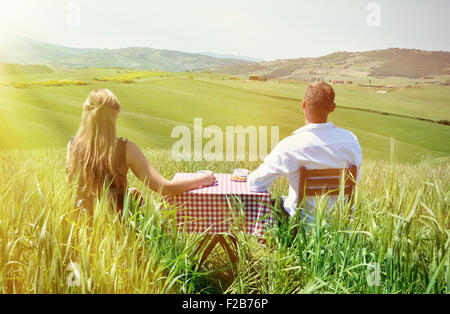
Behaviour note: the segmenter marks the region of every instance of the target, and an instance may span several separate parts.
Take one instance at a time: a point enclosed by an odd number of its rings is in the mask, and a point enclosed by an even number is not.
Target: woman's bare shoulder
[[[139,159],[143,153],[142,152],[136,144],[132,141],[127,141],[126,149],[127,161],[131,161],[129,162],[135,161]]]
[[[139,172],[143,173],[144,172],[148,169],[150,165],[145,155],[142,151],[134,142],[130,141],[129,140],[127,147],[127,160],[126,158],[127,166],[130,168],[135,172]]]
[[[126,144],[127,150],[127,154],[128,152],[132,153],[137,151],[138,150],[140,149],[138,147],[133,141],[127,140],[127,146]]]

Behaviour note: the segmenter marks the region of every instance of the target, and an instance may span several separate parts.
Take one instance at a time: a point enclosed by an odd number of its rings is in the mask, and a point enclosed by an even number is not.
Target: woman
[[[106,188],[111,200],[120,212],[123,208],[123,203],[127,188],[127,173],[129,169],[143,182],[153,190],[165,196],[179,194],[198,187],[212,185],[216,178],[212,175],[206,175],[190,180],[168,181],[151,166],[142,152],[134,143],[123,138],[119,139],[116,136],[116,122],[121,109],[120,104],[116,96],[109,89],[92,90],[83,106],[83,113],[81,125],[76,135],[69,143],[67,149],[67,160],[66,165],[68,181],[78,180],[78,189],[77,198],[78,206],[86,209],[92,215],[94,199]]]

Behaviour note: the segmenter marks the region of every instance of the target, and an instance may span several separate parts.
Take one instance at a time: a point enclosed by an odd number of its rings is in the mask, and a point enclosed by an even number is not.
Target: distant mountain
[[[39,64],[51,66],[72,67],[118,67],[134,69],[157,69],[167,71],[176,71],[199,70],[219,67],[244,65],[251,61],[232,58],[218,58],[199,54],[195,54],[169,50],[136,47],[119,49],[84,49],[65,47],[57,45],[40,42],[18,36],[5,34],[0,34],[0,62],[26,64]]]
[[[0,62],[27,64],[39,64],[50,65],[51,61],[75,55],[96,51],[96,49],[82,49],[65,47],[57,45],[45,43],[14,35],[0,33]]]
[[[368,77],[384,78],[389,77],[402,77],[412,79],[419,79],[424,78],[432,81],[436,79],[441,82],[450,81],[450,52],[436,51],[425,51],[410,49],[400,49],[396,48],[364,52],[338,52],[318,58],[287,59],[271,61],[261,61],[254,58],[205,52],[201,53],[189,53],[170,50],[135,47],[118,49],[76,48],[66,47],[37,41],[14,35],[0,33],[0,62],[7,63],[28,64],[35,64],[60,67],[117,67],[133,69],[155,69],[167,71],[207,70],[234,75],[243,75],[256,74],[269,79],[322,80],[362,80]]]
[[[296,79],[301,80],[328,79],[340,79],[355,77],[403,77],[412,79],[427,78],[431,79],[435,76],[450,76],[450,52],[436,51],[425,51],[409,49],[403,49],[393,48],[391,49],[362,52],[337,52],[323,57],[315,58],[309,58],[289,59],[255,63],[245,65],[231,66],[214,69],[216,71],[236,75],[245,75],[254,74],[266,77],[269,79]]]
[[[236,55],[228,54],[222,54],[211,52],[200,52],[199,54],[217,58],[236,59],[248,61],[253,62],[262,62],[266,60],[252,57]]]
[[[202,55],[169,50],[147,48],[131,47],[132,48],[112,49],[104,49],[66,57],[57,59],[52,61],[50,65],[69,67],[117,67],[137,69],[156,69],[168,71],[174,71],[197,70],[208,69],[212,67],[233,66],[248,64],[248,61],[233,59],[224,59],[211,57]]]

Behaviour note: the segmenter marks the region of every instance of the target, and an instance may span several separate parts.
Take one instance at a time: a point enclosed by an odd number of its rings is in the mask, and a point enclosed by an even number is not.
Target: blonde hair
[[[116,96],[109,89],[98,89],[91,92],[84,103],[81,126],[72,141],[69,150],[67,164],[67,176],[70,182],[77,176],[78,178],[78,190],[81,195],[87,198],[91,198],[101,191],[105,183],[110,185],[110,182],[105,182],[105,179],[111,176],[112,179],[121,175],[118,172],[119,166],[116,161],[116,150],[117,146],[116,127],[116,119],[121,109],[120,104]]]

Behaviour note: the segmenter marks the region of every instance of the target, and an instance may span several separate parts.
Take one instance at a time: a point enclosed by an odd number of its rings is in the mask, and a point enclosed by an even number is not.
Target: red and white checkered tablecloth
[[[177,225],[188,233],[197,232],[203,232],[210,228],[207,233],[216,234],[230,232],[231,226],[239,216],[239,212],[237,211],[236,200],[242,201],[245,220],[246,233],[258,236],[263,236],[266,226],[273,224],[273,219],[269,205],[270,203],[270,195],[268,191],[261,193],[253,192],[248,189],[246,182],[239,182],[231,181],[231,174],[216,174],[217,182],[214,186],[199,188],[173,197],[169,200],[171,204],[177,206],[176,217]],[[175,175],[174,180],[192,179],[198,176],[198,174],[192,173],[180,173]],[[235,215],[232,214],[232,207]]]

